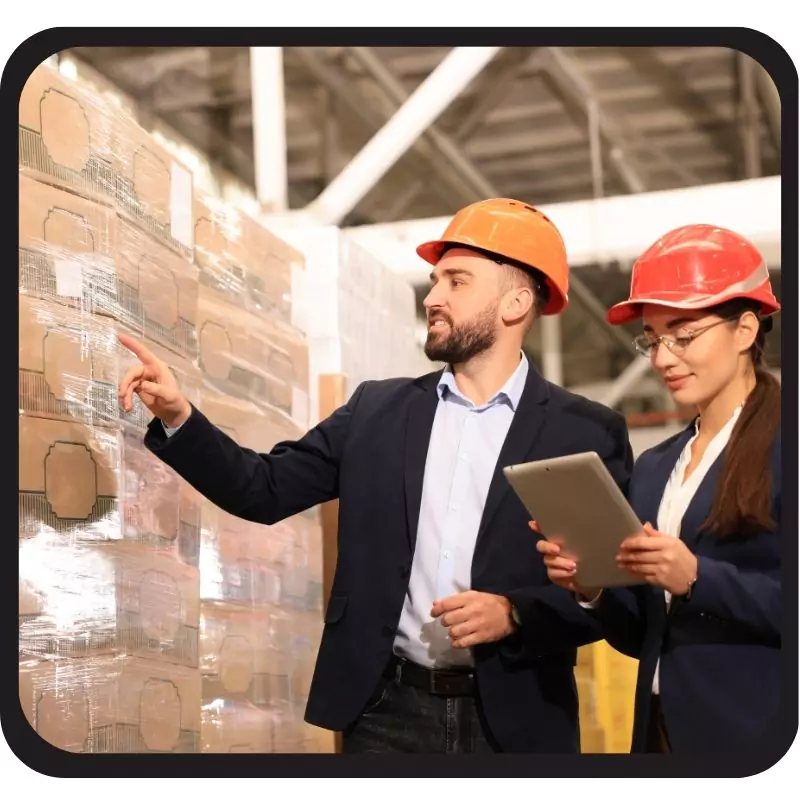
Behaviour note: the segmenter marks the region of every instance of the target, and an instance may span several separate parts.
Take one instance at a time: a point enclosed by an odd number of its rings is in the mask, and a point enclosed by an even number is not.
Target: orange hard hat
[[[555,225],[540,211],[522,202],[511,199],[495,198],[477,202],[458,211],[447,227],[441,239],[421,244],[417,249],[417,254],[430,264],[436,265],[448,247],[459,246],[476,249],[512,262],[517,266],[530,268],[540,273],[549,290],[549,297],[542,314],[552,315],[560,313],[568,304],[568,286],[569,270],[564,242]]]
[[[621,325],[640,318],[643,304],[650,304],[688,310],[708,309],[734,299],[750,299],[760,304],[762,315],[772,315],[781,309],[773,293],[768,269],[763,257],[756,247],[742,236],[730,230],[707,224],[695,224],[677,228],[664,235],[641,255],[633,265],[629,299],[613,306],[607,313],[607,321],[613,325]]]

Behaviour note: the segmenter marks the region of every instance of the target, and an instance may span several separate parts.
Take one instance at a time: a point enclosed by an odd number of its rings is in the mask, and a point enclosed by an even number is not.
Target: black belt
[[[402,684],[427,691],[431,695],[451,697],[475,695],[476,687],[474,671],[463,669],[429,669],[416,664],[405,659],[393,656],[384,673],[385,678],[395,680]]]

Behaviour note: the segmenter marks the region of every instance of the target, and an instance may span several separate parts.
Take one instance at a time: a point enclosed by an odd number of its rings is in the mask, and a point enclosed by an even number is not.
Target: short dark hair
[[[444,249],[443,253],[455,248],[471,250],[486,257],[504,269],[503,280],[506,284],[507,290],[521,286],[531,289],[534,296],[534,310],[536,318],[540,317],[550,298],[550,289],[542,273],[538,270],[515,260],[499,256],[493,252],[469,245],[449,244]]]

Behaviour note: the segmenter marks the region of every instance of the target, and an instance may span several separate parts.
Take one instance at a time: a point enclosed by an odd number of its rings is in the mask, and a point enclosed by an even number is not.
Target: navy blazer
[[[306,713],[308,723],[338,731],[355,721],[376,688],[389,659],[408,586],[416,537],[428,444],[438,400],[439,371],[416,379],[394,379],[362,383],[347,403],[296,442],[283,442],[264,455],[242,449],[195,409],[183,428],[167,439],[159,422],[151,424],[145,438],[146,446],[221,509],[245,519],[270,525],[330,499],[339,498],[339,552]],[[509,596],[521,615],[520,631],[500,642],[475,647],[476,677],[487,722],[503,750],[510,752],[579,752],[578,700],[573,673],[577,647],[602,638],[599,624],[583,612],[568,593],[550,583],[528,522],[530,518],[500,471],[509,464],[587,451],[597,451],[622,489],[626,491],[633,462],[624,416],[545,381],[531,363],[526,385],[499,458],[486,502],[472,565],[472,589]]]
[[[659,685],[662,713],[673,753],[729,752],[755,745],[776,719],[781,698],[781,444],[779,431],[774,442],[772,460],[775,531],[764,531],[751,536],[720,537],[699,530],[711,509],[725,453],[718,457],[700,485],[682,520],[681,538],[698,558],[698,579],[688,600],[675,597],[667,610],[663,590],[648,586],[605,591],[592,616],[602,622],[607,641],[620,652],[640,660],[636,690],[632,752],[645,752],[653,679],[660,656]],[[642,521],[657,527],[658,508],[669,478],[694,429],[694,424],[638,457],[630,485],[630,502]]]

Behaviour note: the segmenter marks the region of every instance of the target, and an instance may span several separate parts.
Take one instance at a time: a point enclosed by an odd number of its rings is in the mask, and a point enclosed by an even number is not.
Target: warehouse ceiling
[[[595,195],[670,188],[775,174],[779,172],[779,132],[762,68],[744,55],[722,48],[520,48],[505,48],[441,116],[434,127],[452,141],[460,155],[500,195],[540,204],[586,198]],[[436,67],[451,48],[327,48],[284,48],[289,176],[293,208],[312,200],[397,109],[396,87],[410,94]],[[254,180],[249,48],[97,48],[72,51],[220,164],[252,187]],[[423,136],[418,147],[407,154],[360,204],[345,224],[445,215],[485,194]],[[602,145],[601,175],[592,169],[588,108],[594,103]]]
[[[505,47],[340,224],[347,225],[449,215],[462,205],[489,195],[514,197],[532,204],[556,203],[598,196],[667,189],[780,174],[780,105],[774,85],[762,67],[741,53],[725,48],[527,48]],[[432,47],[316,48],[284,47],[284,64],[290,208],[300,208],[315,198],[452,49]],[[99,48],[69,51],[137,101],[140,119],[151,115],[168,125],[220,166],[251,186],[255,186],[249,48]],[[628,334],[611,333],[598,320],[600,308],[626,294],[629,277],[625,265],[605,265],[597,270],[580,269],[584,289],[565,318],[562,335],[566,384],[603,379],[618,373],[631,357]],[[536,353],[539,345],[535,334],[530,348]]]

